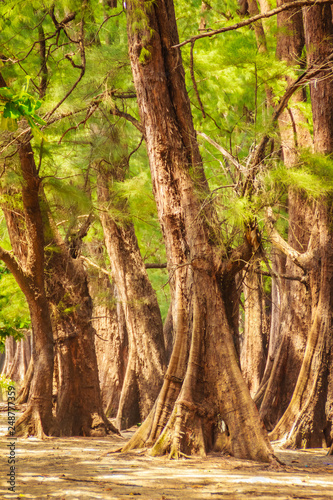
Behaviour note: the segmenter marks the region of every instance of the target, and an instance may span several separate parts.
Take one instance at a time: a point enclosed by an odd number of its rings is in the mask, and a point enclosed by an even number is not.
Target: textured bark
[[[244,298],[244,310],[245,316],[243,340],[240,358],[240,363],[243,377],[247,384],[252,396],[256,394],[258,390],[264,371],[266,359],[265,350],[267,338],[265,311],[265,305],[263,293],[263,286],[261,274],[256,273],[260,263],[256,261],[245,270],[245,275],[243,284]]]
[[[164,322],[163,328],[164,342],[166,354],[166,358],[167,362],[169,362],[171,355],[173,347],[174,336],[173,335],[173,325],[172,308],[172,304],[170,304],[167,315]]]
[[[52,243],[57,246],[57,250],[51,253],[46,263],[47,289],[47,295],[51,308],[55,334],[55,352],[57,359],[57,374],[58,390],[56,404],[56,426],[54,433],[68,436],[75,435],[95,436],[105,435],[109,430],[116,431],[111,423],[107,420],[103,411],[99,384],[97,360],[95,349],[95,331],[92,325],[92,314],[93,310],[92,301],[88,291],[87,276],[81,260],[72,258],[66,246],[60,239],[54,230]]]
[[[151,32],[134,29],[135,15],[132,4],[128,5],[128,32],[130,57],[141,117],[145,132],[155,198],[165,242],[170,279],[175,340],[172,354],[162,389],[152,412],[125,448],[152,445],[151,454],[169,453],[171,458],[190,453],[204,454],[214,446],[214,437],[223,418],[230,435],[230,450],[235,456],[265,461],[271,461],[272,451],[257,411],[240,373],[222,291],[231,279],[236,264],[226,260],[221,263],[221,256],[215,245],[214,210],[202,210],[197,192],[208,191],[195,136],[185,83],[180,51],[170,48],[179,42],[172,0],[159,0],[146,10],[144,1],[140,5],[145,13]],[[151,54],[143,61],[139,59],[144,45]]]
[[[272,439],[287,435],[287,445],[309,447],[332,445],[332,410],[333,406],[332,393],[332,342],[331,338],[333,297],[332,291],[333,275],[333,246],[331,200],[324,199],[313,204],[311,221],[313,226],[311,245],[316,251],[309,275],[309,287],[311,298],[311,318],[304,357],[297,383],[290,404],[272,434]],[[316,152],[329,153],[333,152],[333,131],[332,127],[333,109],[332,101],[333,93],[333,82],[330,74],[323,72],[311,86],[311,93],[314,127],[314,144]],[[308,61],[312,64],[322,63],[333,50],[333,27],[330,7],[315,6],[303,12]]]
[[[17,404],[23,404],[27,402],[29,398],[29,394],[33,377],[34,370],[33,369],[33,359],[31,356],[30,360],[29,365],[27,370],[22,384],[17,395],[17,396],[16,400]]]
[[[108,418],[115,418],[117,414],[121,392],[125,375],[128,357],[128,338],[123,310],[120,301],[116,300],[117,294],[114,285],[111,285],[108,277],[104,274],[100,272],[99,276],[95,274],[89,278],[89,288],[94,304],[92,324],[96,331],[95,342],[103,407]],[[101,291],[103,291],[103,297],[99,296]],[[139,415],[137,422],[141,419]]]
[[[27,372],[31,356],[31,341],[30,332],[27,332],[25,338],[16,342],[16,347],[15,354],[12,360],[11,366],[6,375],[12,380],[16,382],[20,385],[24,380],[26,372]]]
[[[106,210],[111,201],[109,186],[113,178],[120,178],[116,166],[113,171],[100,169],[98,183],[98,199],[101,210],[100,215],[106,247],[109,256],[113,279],[117,289],[117,293],[124,313],[128,338],[128,359],[116,419],[116,425],[121,429],[127,428],[145,419],[148,415],[154,404],[162,385],[166,360],[163,333],[163,326],[156,295],[149,280],[148,275],[139,248],[135,233],[133,224],[125,220],[118,224]]]
[[[16,344],[15,340],[12,336],[8,336],[6,339],[5,344],[5,357],[4,364],[2,369],[1,374],[7,377],[10,371],[13,364],[14,359],[16,350]]]
[[[19,399],[22,403],[28,398],[28,410],[35,386],[35,379],[42,384],[46,375],[51,377],[48,395],[52,406],[52,392],[56,403],[56,421],[53,421],[52,414],[48,418],[47,433],[67,435],[97,435],[104,434],[110,429],[115,430],[104,416],[100,395],[97,363],[94,347],[94,330],[91,325],[92,305],[87,286],[86,275],[81,262],[71,258],[70,252],[53,227],[47,207],[47,202],[40,187],[40,180],[37,174],[30,144],[23,146],[28,149],[25,155],[20,155],[22,170],[26,162],[30,168],[28,172],[30,189],[26,195],[23,189],[23,199],[33,194],[30,176],[38,185],[38,192],[34,201],[34,210],[38,211],[40,219],[39,233],[43,235],[45,230],[47,250],[44,267],[44,241],[39,253],[38,269],[41,274],[39,279],[47,289],[47,297],[44,291],[35,295],[36,286],[29,286],[23,290],[26,295],[31,313],[34,343],[33,352],[38,349],[36,356],[39,351],[37,336],[40,329],[45,327],[46,313],[40,320],[39,316],[43,314],[43,307],[47,307],[47,314],[51,322],[49,307],[51,305],[56,359],[55,371],[53,375],[53,355],[49,369],[45,369],[45,359],[34,356]],[[13,249],[18,255],[21,265],[30,271],[32,258],[29,244],[29,232],[25,231],[21,221],[28,227],[27,217],[21,217],[19,211],[6,207],[5,214]],[[23,422],[23,433],[34,432],[29,423],[30,415],[27,426]],[[40,376],[39,364],[44,362],[44,372]],[[36,415],[37,432],[41,433],[41,426]],[[44,285],[44,269],[47,284]],[[53,337],[51,343],[53,354]]]
[[[32,148],[27,136],[23,136],[18,146],[19,165],[22,176],[22,197],[25,228],[23,240],[26,245],[25,250],[15,259],[12,254],[0,248],[0,257],[12,273],[28,302],[31,318],[33,333],[33,340],[32,361],[35,367],[26,411],[18,420],[16,424],[16,435],[34,434],[41,438],[48,434],[53,422],[52,409],[53,340],[52,327],[45,291],[44,274],[44,227],[39,202],[40,181],[34,160]],[[7,86],[5,81],[0,73],[0,87]],[[16,243],[10,235],[13,245],[14,256]]]
[[[53,341],[52,328],[44,284],[44,233],[43,222],[39,202],[40,180],[37,173],[32,150],[30,143],[24,138],[18,149],[22,179],[22,191],[23,211],[25,226],[25,240],[27,244],[27,252],[24,261],[19,264],[10,254],[1,249],[1,257],[13,274],[26,297],[29,307],[33,331],[33,344],[32,357],[34,365],[34,375],[31,386],[27,408],[23,415],[18,420],[16,426],[16,435],[23,435],[33,434],[43,438],[49,432],[53,422],[52,411],[52,384],[53,362]]]

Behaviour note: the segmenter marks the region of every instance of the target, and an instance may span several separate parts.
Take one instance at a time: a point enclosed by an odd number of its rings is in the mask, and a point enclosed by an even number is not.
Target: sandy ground
[[[253,462],[224,457],[216,453],[204,459],[194,458],[177,461],[171,461],[165,458],[153,458],[137,452],[124,454],[110,453],[126,442],[134,430],[123,432],[121,437],[116,436],[104,438],[52,438],[45,440],[17,438],[15,444],[16,463],[15,494],[8,491],[7,475],[9,471],[8,456],[10,438],[5,436],[7,424],[6,413],[2,404],[0,410],[0,498],[53,499],[65,500],[84,499],[125,499],[135,497],[147,500],[202,499],[226,499],[230,500],[261,499],[265,500],[314,499],[333,499],[333,456],[326,456],[327,450],[317,449],[300,451],[282,450],[275,444],[276,455],[286,464],[278,468]]]

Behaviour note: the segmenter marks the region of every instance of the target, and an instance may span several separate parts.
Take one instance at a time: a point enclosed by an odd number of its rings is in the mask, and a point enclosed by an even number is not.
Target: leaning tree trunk
[[[117,224],[107,210],[111,199],[109,191],[110,180],[115,176],[116,166],[113,173],[100,167],[98,182],[98,200],[101,208],[100,217],[103,229],[105,242],[109,257],[113,278],[117,289],[117,293],[124,313],[128,338],[128,360],[116,418],[116,425],[121,429],[125,429],[136,423],[143,421],[148,415],[154,404],[162,385],[166,360],[163,333],[163,326],[160,312],[155,292],[152,287],[140,252],[133,224],[127,221]]]
[[[323,199],[319,202],[314,203],[312,209],[312,218],[314,229],[311,238],[311,246],[314,250],[315,254],[309,275],[309,288],[311,296],[311,319],[304,358],[292,399],[286,411],[271,435],[275,439],[287,434],[289,446],[315,447],[329,445],[332,441],[332,424],[333,414],[332,349],[333,277],[333,243],[331,199]],[[315,151],[321,153],[333,153],[333,81],[330,68],[327,68],[310,87],[313,113]],[[333,26],[330,6],[314,6],[303,11],[308,62],[314,64],[324,63],[326,57],[332,53],[333,45]]]
[[[199,192],[207,191],[207,183],[203,172],[186,90],[180,51],[171,47],[179,42],[173,3],[169,0],[158,0],[153,5],[140,1],[140,7],[145,18],[147,29],[136,29],[136,11],[131,3],[127,5],[129,49],[134,81],[148,150],[154,193],[165,242],[170,280],[175,341],[173,350],[163,386],[153,410],[125,449],[152,444],[151,454],[169,453],[173,457],[190,453],[204,454],[214,446],[214,436],[223,418],[230,435],[230,450],[235,456],[270,462],[272,451],[258,413],[240,372],[221,289],[230,278],[235,266],[224,256],[222,263],[220,253],[215,246],[214,211],[205,212],[201,208]],[[238,263],[245,256],[240,252],[233,261]]]

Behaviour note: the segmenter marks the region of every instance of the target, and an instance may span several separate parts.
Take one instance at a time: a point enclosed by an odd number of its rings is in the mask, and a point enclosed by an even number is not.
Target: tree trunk
[[[12,380],[16,382],[20,385],[23,381],[28,368],[31,356],[31,345],[30,332],[26,332],[26,337],[16,342],[16,350],[12,365],[8,373],[8,377]]]
[[[173,4],[170,0],[159,0],[148,8],[146,2],[139,2],[148,27],[141,30],[135,29],[136,13],[132,4],[127,5],[129,49],[132,69],[147,146],[155,198],[166,247],[171,289],[173,319],[175,336],[174,347],[162,389],[152,412],[124,449],[153,444],[152,455],[169,452],[171,457],[192,453],[204,454],[214,446],[215,437],[223,418],[228,430],[231,452],[238,457],[266,461],[271,461],[272,451],[257,411],[240,373],[222,291],[232,277],[234,266],[227,258],[221,262],[221,252],[215,245],[217,234],[214,230],[214,210],[201,210],[199,192],[207,194],[207,185],[195,136],[188,97],[186,92],[180,51],[171,47],[179,42]],[[241,253],[236,261],[238,267]]]
[[[27,402],[29,398],[29,394],[34,371],[33,366],[33,359],[31,356],[30,360],[29,365],[22,384],[19,391],[17,395],[16,402],[18,404],[23,404]]]
[[[48,417],[47,433],[67,435],[104,435],[108,429],[115,430],[104,415],[100,395],[97,362],[94,347],[94,331],[91,324],[92,305],[87,286],[85,273],[81,262],[72,259],[68,250],[53,228],[49,218],[45,196],[40,191],[40,200],[36,194],[34,210],[39,213],[41,227],[37,228],[41,235],[45,229],[47,236],[47,243],[51,250],[47,250],[45,263],[47,295],[40,293],[35,300],[33,285],[29,285],[26,295],[31,314],[34,340],[32,365],[20,396],[20,402],[25,401],[28,394],[28,408],[35,389],[35,379],[41,377],[41,384],[46,375],[50,376],[51,406],[54,380],[58,383],[56,398],[56,422]],[[46,357],[35,360],[41,348],[38,344],[37,336],[42,328],[46,327],[46,313],[41,317],[46,302],[51,308],[55,340],[56,378],[53,373],[53,360],[48,370],[45,369]],[[21,265],[28,269],[30,264],[28,231],[24,232],[20,222],[21,218],[5,208],[6,219],[13,248],[21,261]],[[31,145],[26,143],[27,153],[20,155],[22,170],[29,161],[28,175],[32,172],[39,191],[40,180],[36,171]],[[39,263],[39,271],[43,276],[38,278],[44,284],[44,239]],[[39,366],[42,362],[44,367],[41,376]],[[23,191],[23,199],[31,194],[31,189],[27,195]],[[30,432],[29,424],[22,432]],[[29,250],[26,254],[20,245]],[[58,246],[57,251],[53,250],[54,245]],[[51,345],[53,353],[53,337]],[[33,322],[37,320],[37,327]]]
[[[28,435],[32,434],[41,437],[49,433],[53,423],[52,410],[53,341],[52,328],[44,284],[44,238],[42,214],[40,210],[39,199],[40,180],[37,173],[30,143],[25,136],[19,146],[20,165],[23,179],[22,190],[23,211],[26,228],[27,254],[24,264],[20,266],[10,254],[2,250],[0,256],[12,272],[19,285],[26,297],[29,306],[33,330],[33,342],[32,357],[34,365],[34,375],[31,386],[27,408],[24,414],[17,420],[16,429],[16,435]]]
[[[258,390],[264,371],[266,358],[265,351],[267,337],[265,311],[265,304],[263,294],[263,286],[261,274],[257,273],[260,267],[257,259],[245,271],[245,275],[243,284],[244,298],[244,311],[245,315],[244,332],[240,359],[240,363],[243,377],[246,382],[252,396],[256,394]]]
[[[156,295],[149,280],[139,248],[135,233],[133,224],[127,221],[117,224],[106,209],[110,204],[109,184],[112,177],[116,176],[115,169],[113,173],[100,168],[98,183],[98,199],[101,210],[100,217],[114,281],[117,289],[117,293],[124,313],[128,338],[128,360],[116,418],[116,424],[120,429],[124,429],[144,420],[148,415],[154,404],[162,385],[166,361],[163,334],[163,326]]]
[[[92,301],[88,291],[87,276],[80,259],[73,259],[64,243],[53,232],[53,245],[57,244],[57,251],[52,252],[46,264],[47,288],[47,295],[51,308],[54,326],[58,376],[58,391],[56,405],[56,415],[57,427],[54,432],[61,435],[68,436],[76,435],[95,436],[105,435],[109,430],[117,431],[104,416],[100,391],[97,361],[95,349],[95,331],[92,325]]]
[[[128,338],[123,310],[120,301],[117,301],[117,294],[114,285],[111,285],[109,278],[104,273],[94,274],[89,276],[89,288],[94,304],[92,324],[96,331],[95,342],[103,407],[108,418],[115,418],[117,414],[128,358]],[[140,419],[139,415],[137,423]],[[103,295],[101,298],[101,291]]]
[[[260,413],[268,430],[272,430],[277,421],[283,414],[290,402],[300,369],[304,353],[311,308],[311,298],[305,286],[299,282],[279,279],[278,283],[280,300],[280,310],[273,308],[273,325],[278,331],[271,331],[272,339],[277,338],[274,349],[270,346],[270,352],[263,382],[265,386],[264,392],[260,390],[256,401],[261,400]],[[284,164],[289,168],[296,166],[301,148],[312,148],[312,140],[305,119],[298,105],[306,99],[303,89],[297,92],[292,96],[288,109],[283,112],[279,119],[279,126]],[[304,44],[304,38],[302,16],[301,12],[295,10],[291,12],[281,12],[277,17],[278,30],[277,47],[277,56],[289,65],[296,66],[301,58]],[[289,219],[288,242],[291,246],[301,252],[305,251],[308,245],[311,229],[311,210],[302,195],[290,189],[288,197],[288,211]],[[279,265],[287,275],[297,275],[301,277],[302,273],[288,257],[286,262]],[[274,317],[274,313],[278,315],[280,322]],[[291,84],[291,79],[287,77],[287,83]],[[289,2],[280,1],[279,5]],[[278,255],[277,259],[283,258]]]
[[[333,246],[331,200],[324,199],[312,204],[312,221],[314,229],[311,238],[311,246],[316,251],[309,275],[309,288],[311,296],[311,319],[304,358],[292,399],[285,413],[272,433],[272,438],[278,438],[287,434],[287,445],[291,446],[314,447],[330,445],[332,441],[333,396],[332,392],[332,339],[331,341],[333,296],[332,284],[333,280]],[[329,72],[324,70],[310,87],[313,113],[315,151],[321,153],[331,153],[333,149],[333,80]],[[330,6],[314,6],[303,11],[308,64],[319,64],[324,62],[326,57],[333,51],[333,27]]]
[[[12,336],[8,336],[6,339],[5,344],[5,358],[3,368],[1,374],[7,378],[13,364],[14,359],[16,350],[16,344],[15,340]]]

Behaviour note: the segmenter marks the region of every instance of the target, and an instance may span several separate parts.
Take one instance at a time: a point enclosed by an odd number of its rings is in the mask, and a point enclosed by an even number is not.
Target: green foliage
[[[47,123],[37,115],[36,112],[41,106],[41,101],[37,99],[32,95],[27,92],[27,90],[29,83],[30,77],[26,77],[26,84],[17,95],[9,87],[0,87],[0,114],[1,118],[0,125],[3,129],[12,131],[17,129],[17,123],[19,119],[23,117],[26,118],[33,132],[40,133],[36,123],[40,125],[44,125]]]
[[[151,58],[151,53],[149,49],[149,46],[148,48],[142,47],[139,58],[139,62],[142,64],[144,64],[150,60]]]
[[[11,386],[15,386],[15,382],[10,379],[5,377],[5,375],[0,375],[0,389],[3,389],[4,391],[8,391],[8,388]]]
[[[333,160],[331,156],[312,154],[309,152],[303,152],[298,166],[294,168],[286,168],[284,164],[280,164],[273,170],[267,172],[265,181],[266,185],[278,187],[283,186],[286,188],[290,188],[301,191],[304,195],[311,199],[318,199],[332,193],[333,189]]]
[[[4,265],[0,261],[0,351],[3,351],[6,337],[12,335],[17,340],[22,338],[26,329],[30,328],[30,319],[28,307],[24,296],[17,284],[13,276]]]

